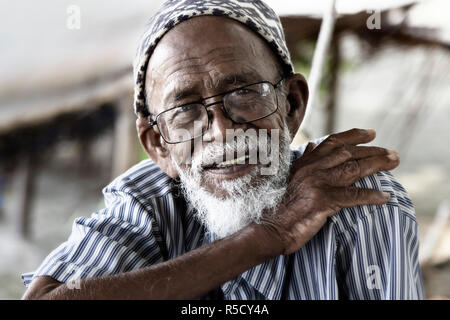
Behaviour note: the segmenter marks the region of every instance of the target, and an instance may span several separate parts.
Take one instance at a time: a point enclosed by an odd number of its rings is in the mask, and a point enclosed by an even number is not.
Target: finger
[[[331,168],[343,164],[343,162],[350,160],[357,160],[361,159],[375,156],[379,156],[398,155],[394,150],[390,150],[383,148],[378,147],[358,146],[347,145],[339,148],[334,151],[320,160],[318,160],[318,168],[324,169]]]
[[[363,143],[367,143],[375,139],[376,135],[376,131],[373,129],[363,129],[355,128],[350,130],[334,134],[333,136],[338,140],[341,141],[346,144],[352,144],[354,145]]]
[[[379,190],[367,189],[359,188],[351,186],[353,187],[339,188],[333,188],[329,191],[330,193],[330,197],[335,204],[340,208],[348,208],[360,205],[380,205],[384,204],[388,202],[390,198],[390,194]]]
[[[331,135],[326,138],[316,149],[316,153],[322,154],[326,154],[332,150],[345,145],[355,145],[363,143],[367,143],[371,141],[375,138],[376,134],[375,130],[371,129],[356,129],[356,128],[347,131]]]
[[[392,170],[398,166],[400,162],[399,156],[398,156],[397,152],[393,151],[386,155],[370,157],[358,160],[357,160],[359,164],[360,168],[360,178],[368,176],[380,171],[385,171]]]
[[[362,178],[373,174],[380,171],[391,170],[397,167],[400,161],[398,155],[394,152],[386,155],[369,157],[358,160],[349,160],[340,165],[323,171],[322,173],[322,177],[329,185],[336,186],[348,186],[356,182]]]
[[[348,146],[344,146],[349,150],[352,155],[352,159],[361,159],[369,157],[377,156],[381,156],[391,154],[389,153],[397,154],[394,150],[390,150],[385,148],[372,146],[360,146],[346,145]]]
[[[317,169],[325,169],[334,167],[339,165],[352,158],[352,154],[349,149],[343,146],[338,148],[331,153],[327,155],[320,155],[315,152],[315,150],[310,151],[308,154],[304,155],[295,161],[294,162],[293,166],[294,172],[299,167],[305,168],[309,171]]]

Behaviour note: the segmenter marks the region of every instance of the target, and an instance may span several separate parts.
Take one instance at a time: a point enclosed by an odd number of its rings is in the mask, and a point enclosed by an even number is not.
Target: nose
[[[209,121],[209,130],[204,134],[203,139],[205,141],[225,141],[226,133],[226,129],[232,129],[234,124],[232,120],[228,117],[223,108],[223,101],[218,101],[208,105],[210,106],[207,108]]]

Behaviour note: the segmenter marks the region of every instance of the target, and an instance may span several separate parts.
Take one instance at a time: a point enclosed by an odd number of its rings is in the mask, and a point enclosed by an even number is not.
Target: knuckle
[[[381,155],[385,155],[389,153],[388,149],[380,147],[374,147],[376,151],[376,153],[380,154]]]
[[[348,159],[352,158],[353,155],[351,151],[349,146],[345,145],[343,145],[339,148],[338,152],[343,158]]]
[[[376,156],[380,155],[380,156],[389,154],[388,153],[388,150],[384,148],[380,147],[369,147],[367,150],[367,156]]]
[[[340,145],[342,144],[336,134],[331,134],[330,136],[325,139],[323,143],[326,143],[328,145]]]
[[[360,175],[361,171],[360,165],[358,161],[356,160],[352,160],[344,163],[342,168],[345,175],[349,177],[355,177]]]
[[[311,189],[308,196],[311,200],[316,201],[320,201],[324,200],[324,195],[323,191],[319,188],[311,188]]]

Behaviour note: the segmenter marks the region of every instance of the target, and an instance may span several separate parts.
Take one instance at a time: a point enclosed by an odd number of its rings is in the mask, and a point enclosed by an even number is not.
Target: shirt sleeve
[[[141,202],[129,192],[105,187],[104,191],[106,208],[93,213],[90,217],[83,217],[75,219],[69,239],[60,245],[49,254],[35,272],[26,273],[22,275],[23,282],[27,287],[36,276],[49,276],[60,282],[67,282],[79,279],[111,275],[140,268],[157,263],[163,260],[158,240],[158,227],[153,216],[153,210],[148,205]]]
[[[367,177],[356,183],[356,187],[382,190],[391,193],[391,199],[387,204],[380,206],[359,206],[341,210],[334,218],[336,233],[336,273],[340,299],[424,299],[424,293],[422,276],[418,259],[418,228],[413,205],[406,191],[394,178],[390,172],[380,172],[375,175]]]

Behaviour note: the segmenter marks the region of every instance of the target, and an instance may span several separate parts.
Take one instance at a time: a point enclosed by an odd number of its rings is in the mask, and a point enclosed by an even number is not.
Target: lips
[[[211,174],[216,179],[233,179],[241,176],[251,171],[254,167],[263,165],[258,162],[258,149],[247,149],[243,156],[237,157],[242,153],[235,151],[233,159],[223,161],[226,154],[228,158],[228,153],[223,153],[219,156],[207,159],[202,166],[202,169],[205,174]],[[262,166],[267,166],[270,164],[265,164]]]
[[[237,154],[235,153],[233,158],[234,159],[222,161],[225,157],[225,155],[221,155],[221,156],[215,158],[209,159],[202,165],[203,170],[214,169],[225,168],[237,165],[243,165],[248,164],[249,161],[248,161],[250,157],[248,152],[247,152],[242,156],[237,158]]]
[[[240,177],[249,172],[256,166],[255,164],[249,165],[251,164],[238,164],[229,166],[223,168],[211,167],[204,170],[205,174],[209,175],[214,176],[215,179],[222,180],[229,180],[234,179]]]
[[[215,167],[220,168],[224,168],[240,164],[245,164],[246,160],[249,159],[249,156],[247,155],[240,157],[239,158],[226,161],[220,163]]]
[[[203,169],[206,173],[215,175],[218,179],[232,179],[242,175],[253,168],[257,164],[249,164],[248,161],[249,157],[250,156],[246,155],[241,157],[221,162],[206,166]]]

